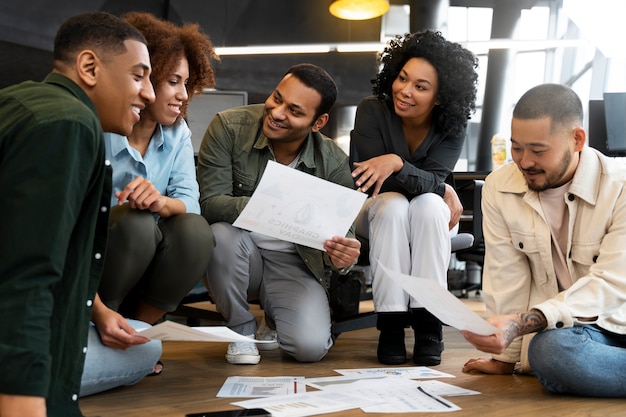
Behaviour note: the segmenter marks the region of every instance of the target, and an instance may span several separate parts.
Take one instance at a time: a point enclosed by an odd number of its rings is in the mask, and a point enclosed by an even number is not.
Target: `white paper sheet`
[[[365,398],[374,399],[378,399],[378,402],[360,407],[365,413],[381,413],[385,414],[396,413],[439,412],[448,412],[460,410],[458,406],[436,394],[430,392],[416,381],[404,379],[404,384],[394,380],[403,379],[390,377],[386,379],[387,383],[374,385],[365,382],[362,387],[350,390],[350,392],[357,393]],[[369,380],[363,380],[362,383]]]
[[[275,162],[269,161],[258,186],[244,209],[232,225],[243,229],[260,233],[283,240],[322,250],[324,242],[334,236],[345,236],[354,221],[367,197],[364,193],[327,181]]]
[[[291,376],[259,377],[241,376],[232,376],[227,378],[216,397],[237,398],[257,398],[280,395],[297,394],[301,395],[306,392],[305,378],[301,376],[297,377]]]
[[[360,372],[352,373],[345,369],[346,375],[327,377],[305,378],[306,385],[318,389],[323,390],[341,388],[345,387],[349,389],[354,386],[353,384],[360,383],[365,379],[372,379],[374,384],[386,383],[386,378],[391,378],[388,376],[377,376],[373,373],[366,373],[364,374]],[[418,386],[422,387],[430,393],[440,396],[456,396],[475,395],[480,394],[480,392],[463,388],[434,379],[420,380]],[[408,372],[407,374],[396,376],[407,378]]]
[[[408,294],[417,299],[420,304],[444,323],[460,330],[466,330],[479,335],[490,335],[498,332],[498,329],[483,319],[456,297],[433,280],[405,275],[391,270],[378,261],[378,264],[388,276],[398,283]]]
[[[409,379],[442,378],[455,378],[455,376],[450,374],[439,371],[423,366],[417,366],[413,367],[391,367],[369,368],[341,369],[336,369],[335,372],[345,376],[356,378],[366,378],[390,376],[397,376]]]
[[[334,392],[326,391],[314,391],[295,396],[292,395],[260,398],[236,402],[230,404],[248,409],[253,408],[262,408],[270,412],[273,417],[300,417],[330,413],[357,408],[374,402],[355,393],[338,391]]]
[[[382,413],[447,412],[461,410],[456,405],[438,395],[435,390],[431,390],[427,383],[432,381],[417,381],[395,376],[387,376],[379,378],[371,378],[355,379],[337,384],[324,384],[324,390],[308,392],[304,395],[271,397],[237,402],[231,404],[246,408],[263,408],[269,411],[276,417],[299,417],[340,411],[358,407],[367,413]],[[327,378],[313,378],[319,382]]]
[[[420,381],[419,384],[422,387],[428,392],[440,396],[457,396],[476,395],[481,394],[479,391],[471,390],[459,387],[451,384],[436,380],[428,380],[424,381]]]
[[[310,378],[306,378],[305,383],[309,386],[318,389],[322,390],[327,389],[333,389],[337,387],[345,386],[356,383],[362,380],[362,379],[369,378],[381,380],[387,377],[386,376],[380,375],[340,375],[342,376],[320,377]]]
[[[165,321],[137,333],[151,339],[173,341],[191,341],[214,342],[242,342],[271,343],[272,341],[255,340],[237,333],[224,326],[211,326],[191,327],[171,321]]]

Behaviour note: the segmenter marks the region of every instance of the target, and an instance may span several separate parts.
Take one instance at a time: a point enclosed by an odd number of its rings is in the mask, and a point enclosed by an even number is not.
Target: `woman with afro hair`
[[[378,262],[390,269],[411,276],[431,278],[447,289],[447,270],[451,254],[450,238],[456,231],[462,208],[454,189],[444,182],[453,169],[462,150],[467,123],[475,108],[478,58],[458,44],[447,41],[439,32],[429,30],[391,39],[379,58],[381,70],[373,81],[373,96],[366,97],[358,104],[354,128],[351,133],[350,156],[356,188],[370,195],[356,220],[356,233],[369,241],[369,254],[373,277],[373,296],[378,328],[380,332],[377,353],[379,362],[390,365],[406,363],[404,328],[410,325],[415,333],[413,360],[415,364],[428,366],[440,364],[443,347],[441,322],[408,296],[401,287],[385,276]]]
[[[161,343],[137,335],[135,330],[156,323],[166,312],[175,310],[181,300],[199,281],[212,256],[214,241],[210,226],[200,214],[199,195],[190,129],[184,119],[189,101],[205,87],[214,87],[214,75],[210,59],[217,59],[209,38],[194,24],[179,26],[143,12],[132,12],[122,17],[146,37],[152,70],[150,77],[155,93],[155,101],[138,110],[139,118],[128,137],[105,132],[106,160],[111,164],[113,192],[110,203],[109,236],[100,286],[93,302],[92,323],[80,394],[84,396],[122,385],[134,384],[150,373],[159,373],[162,365],[158,360],[161,353]]]

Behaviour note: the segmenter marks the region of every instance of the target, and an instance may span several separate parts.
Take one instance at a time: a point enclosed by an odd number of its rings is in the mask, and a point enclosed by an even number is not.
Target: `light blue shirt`
[[[191,138],[191,132],[185,121],[183,120],[171,126],[164,126],[158,125],[152,137],[146,153],[143,157],[137,150],[130,146],[127,137],[111,133],[105,133],[106,159],[110,161],[113,171],[113,192],[111,196],[111,206],[118,204],[114,193],[120,191],[131,181],[139,176],[149,180],[162,195],[180,200],[185,204],[187,213],[200,214],[198,184],[196,180],[195,162]]]

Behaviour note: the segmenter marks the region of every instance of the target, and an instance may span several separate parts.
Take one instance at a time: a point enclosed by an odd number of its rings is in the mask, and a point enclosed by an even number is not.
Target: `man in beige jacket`
[[[490,322],[503,331],[490,336],[480,336],[463,331],[465,338],[479,350],[494,354],[490,359],[471,359],[464,365],[463,371],[496,374],[532,371],[546,388],[552,392],[605,397],[626,397],[626,379],[623,374],[626,364],[626,198],[624,176],[612,160],[585,145],[586,133],[582,126],[583,114],[581,101],[570,88],[556,84],[545,84],[533,88],[523,95],[514,109],[511,132],[511,151],[514,162],[494,171],[485,181],[482,204],[486,250],[483,289]]]

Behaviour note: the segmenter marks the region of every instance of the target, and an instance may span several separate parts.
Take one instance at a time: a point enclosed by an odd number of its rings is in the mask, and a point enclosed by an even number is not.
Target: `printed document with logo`
[[[246,230],[261,233],[279,239],[321,250],[325,241],[335,236],[345,236],[360,210],[368,195],[269,160],[258,186],[245,207],[233,225]]]

